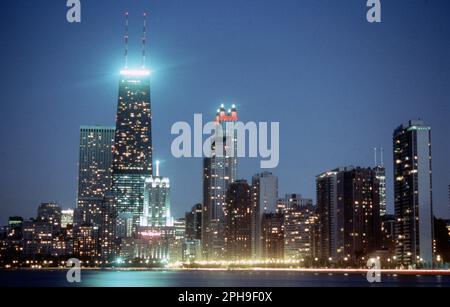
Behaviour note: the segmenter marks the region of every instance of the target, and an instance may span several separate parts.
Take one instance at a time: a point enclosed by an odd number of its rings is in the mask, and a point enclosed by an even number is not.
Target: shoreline
[[[88,267],[81,270],[90,271],[120,271],[153,272],[159,272],[163,271],[168,272],[186,272],[190,271],[197,272],[207,271],[224,272],[284,272],[288,273],[292,272],[297,273],[328,274],[366,274],[370,271],[375,273],[374,271],[366,269],[316,269],[294,268],[263,268],[259,267],[249,268],[147,268],[143,267],[129,268],[120,267],[102,268]],[[409,276],[411,275],[424,276],[450,276],[450,269],[445,270],[431,269],[400,270],[398,269],[382,269],[377,272],[384,274]],[[0,271],[37,271],[35,272],[44,271],[66,271],[70,268],[54,267],[56,268],[0,268]]]

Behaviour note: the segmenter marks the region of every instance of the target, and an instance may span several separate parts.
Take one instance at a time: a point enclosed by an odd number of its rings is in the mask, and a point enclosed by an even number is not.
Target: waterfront
[[[420,275],[383,273],[381,283],[369,284],[364,273],[322,272],[276,271],[260,271],[248,270],[244,271],[170,270],[81,270],[81,284],[71,284],[66,281],[66,270],[0,270],[0,287],[437,287],[450,287],[450,275]]]

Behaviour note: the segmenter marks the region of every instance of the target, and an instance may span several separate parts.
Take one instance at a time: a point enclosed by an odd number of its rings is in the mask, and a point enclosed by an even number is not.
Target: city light
[[[124,76],[134,76],[138,77],[143,76],[147,76],[151,75],[151,71],[146,69],[127,69],[119,71],[121,72],[119,73]]]

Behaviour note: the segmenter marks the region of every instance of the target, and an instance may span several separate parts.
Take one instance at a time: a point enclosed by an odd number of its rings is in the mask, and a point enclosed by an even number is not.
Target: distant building
[[[157,165],[157,175],[146,178],[144,188],[144,204],[143,213],[140,218],[140,226],[146,226],[157,227],[170,226],[171,222],[170,209],[170,182],[169,178],[161,177],[159,175],[159,170]]]
[[[78,229],[77,235],[74,241],[74,255],[80,259],[85,260],[95,260],[99,255],[99,248],[100,250],[99,241],[99,227],[88,224],[79,226],[79,231]]]
[[[68,210],[62,210],[61,213],[61,228],[67,228],[68,225],[73,225],[74,223],[74,210],[70,209],[66,209]]]
[[[434,228],[435,248],[436,262],[441,264],[446,263],[450,263],[450,220],[439,219],[435,218],[434,221]]]
[[[178,260],[178,249],[173,247],[176,240],[176,234],[177,232],[176,227],[170,226],[161,227],[139,226],[134,237],[122,239],[121,241],[120,256],[126,259],[130,260],[134,259],[154,261],[158,263],[174,262]],[[171,254],[175,251],[175,255]]]
[[[53,233],[58,233],[61,229],[61,209],[58,204],[54,203],[42,203],[38,208],[38,213],[37,220],[42,222],[46,222],[52,225]]]
[[[262,248],[262,219],[264,214],[275,212],[278,198],[278,178],[271,173],[267,172],[256,174],[252,179],[253,198],[252,219],[252,254],[253,258],[258,259],[262,258],[263,249]]]
[[[202,204],[197,204],[192,207],[191,211],[187,212],[186,212],[185,216],[186,224],[186,238],[190,240],[201,240],[202,222]]]
[[[53,224],[48,222],[48,220],[31,220],[23,222],[23,242],[22,240],[23,245],[22,254],[25,259],[47,258],[51,257],[52,252],[53,236],[54,231]]]
[[[74,251],[74,242],[72,226],[71,224],[67,224],[67,227],[63,228],[63,232],[54,236],[52,240],[52,250],[51,255],[54,257],[63,257],[67,258],[73,255]]]
[[[398,127],[394,132],[393,136],[394,184],[394,191],[395,211],[396,255],[398,263],[407,266],[414,265],[431,266],[433,262],[433,214],[432,191],[431,134],[431,128],[420,121],[409,121],[409,123]]]
[[[22,258],[23,254],[23,218],[16,216],[9,218],[8,225],[4,227],[0,227],[0,265],[11,265],[14,261],[18,261]]]
[[[182,260],[185,261],[194,261],[201,260],[202,258],[202,250],[201,241],[197,239],[188,239],[184,241],[183,254]]]
[[[284,214],[284,255],[285,259],[304,261],[312,257],[313,242],[314,208],[312,199],[306,199],[298,194],[287,194],[283,200]]]
[[[10,217],[8,221],[8,226],[13,227],[21,227],[23,223],[23,218],[19,216],[13,216],[15,217]]]
[[[113,156],[112,151],[114,140],[115,128],[107,126],[81,126],[80,131],[79,160],[77,206],[75,220],[75,225],[88,224],[98,226],[101,224],[102,212],[101,208],[105,193],[111,189],[112,177],[112,166]]]
[[[226,200],[227,204],[226,219],[225,243],[226,249],[226,255],[229,260],[249,259],[252,255],[251,242],[252,235],[251,231],[252,211],[252,202],[251,189],[246,180],[238,180],[229,185]]]
[[[381,242],[381,249],[389,251],[389,254],[393,256],[395,255],[395,216],[386,214],[387,215],[382,216],[381,219],[381,235],[382,233]]]
[[[116,232],[118,227],[117,226],[117,211],[114,197],[112,192],[107,192],[102,203],[102,222],[101,226],[99,230],[99,235],[100,255],[102,260],[107,261],[114,261],[119,252],[120,243]]]
[[[279,213],[264,213],[262,219],[262,251],[261,258],[267,260],[284,260],[284,229],[283,225],[284,219],[283,214]]]
[[[382,147],[380,150],[380,158],[378,161],[378,150],[379,149],[375,148],[375,165],[374,167],[375,175],[378,181],[379,191],[379,198],[380,216],[382,217],[387,214],[387,208],[386,187],[386,173],[384,165],[384,150]]]
[[[379,190],[379,184],[374,168],[347,167],[324,173],[316,177],[317,193],[317,209],[319,228],[319,255],[322,260],[334,262],[352,261],[356,263],[363,261],[363,257],[377,250],[380,246],[381,232]]]

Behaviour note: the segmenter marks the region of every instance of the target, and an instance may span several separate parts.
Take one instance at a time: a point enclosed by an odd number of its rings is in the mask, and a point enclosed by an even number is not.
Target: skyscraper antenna
[[[125,69],[129,68],[128,67],[128,51],[129,45],[128,47],[129,35],[129,13],[127,12],[125,12],[125,33],[124,37],[125,49],[125,55],[124,53],[125,59]]]
[[[381,159],[381,166],[384,166],[383,158],[384,152],[384,150],[382,146],[380,151]]]
[[[156,162],[156,177],[159,177],[159,168],[160,162],[158,159]]]
[[[143,29],[142,44],[142,68],[145,68],[146,64],[146,49],[147,31],[147,15],[149,15],[145,12],[143,15],[144,21]]]
[[[375,166],[379,166],[378,165],[377,162],[378,164],[377,157],[377,149],[375,146],[374,151],[374,156]]]

